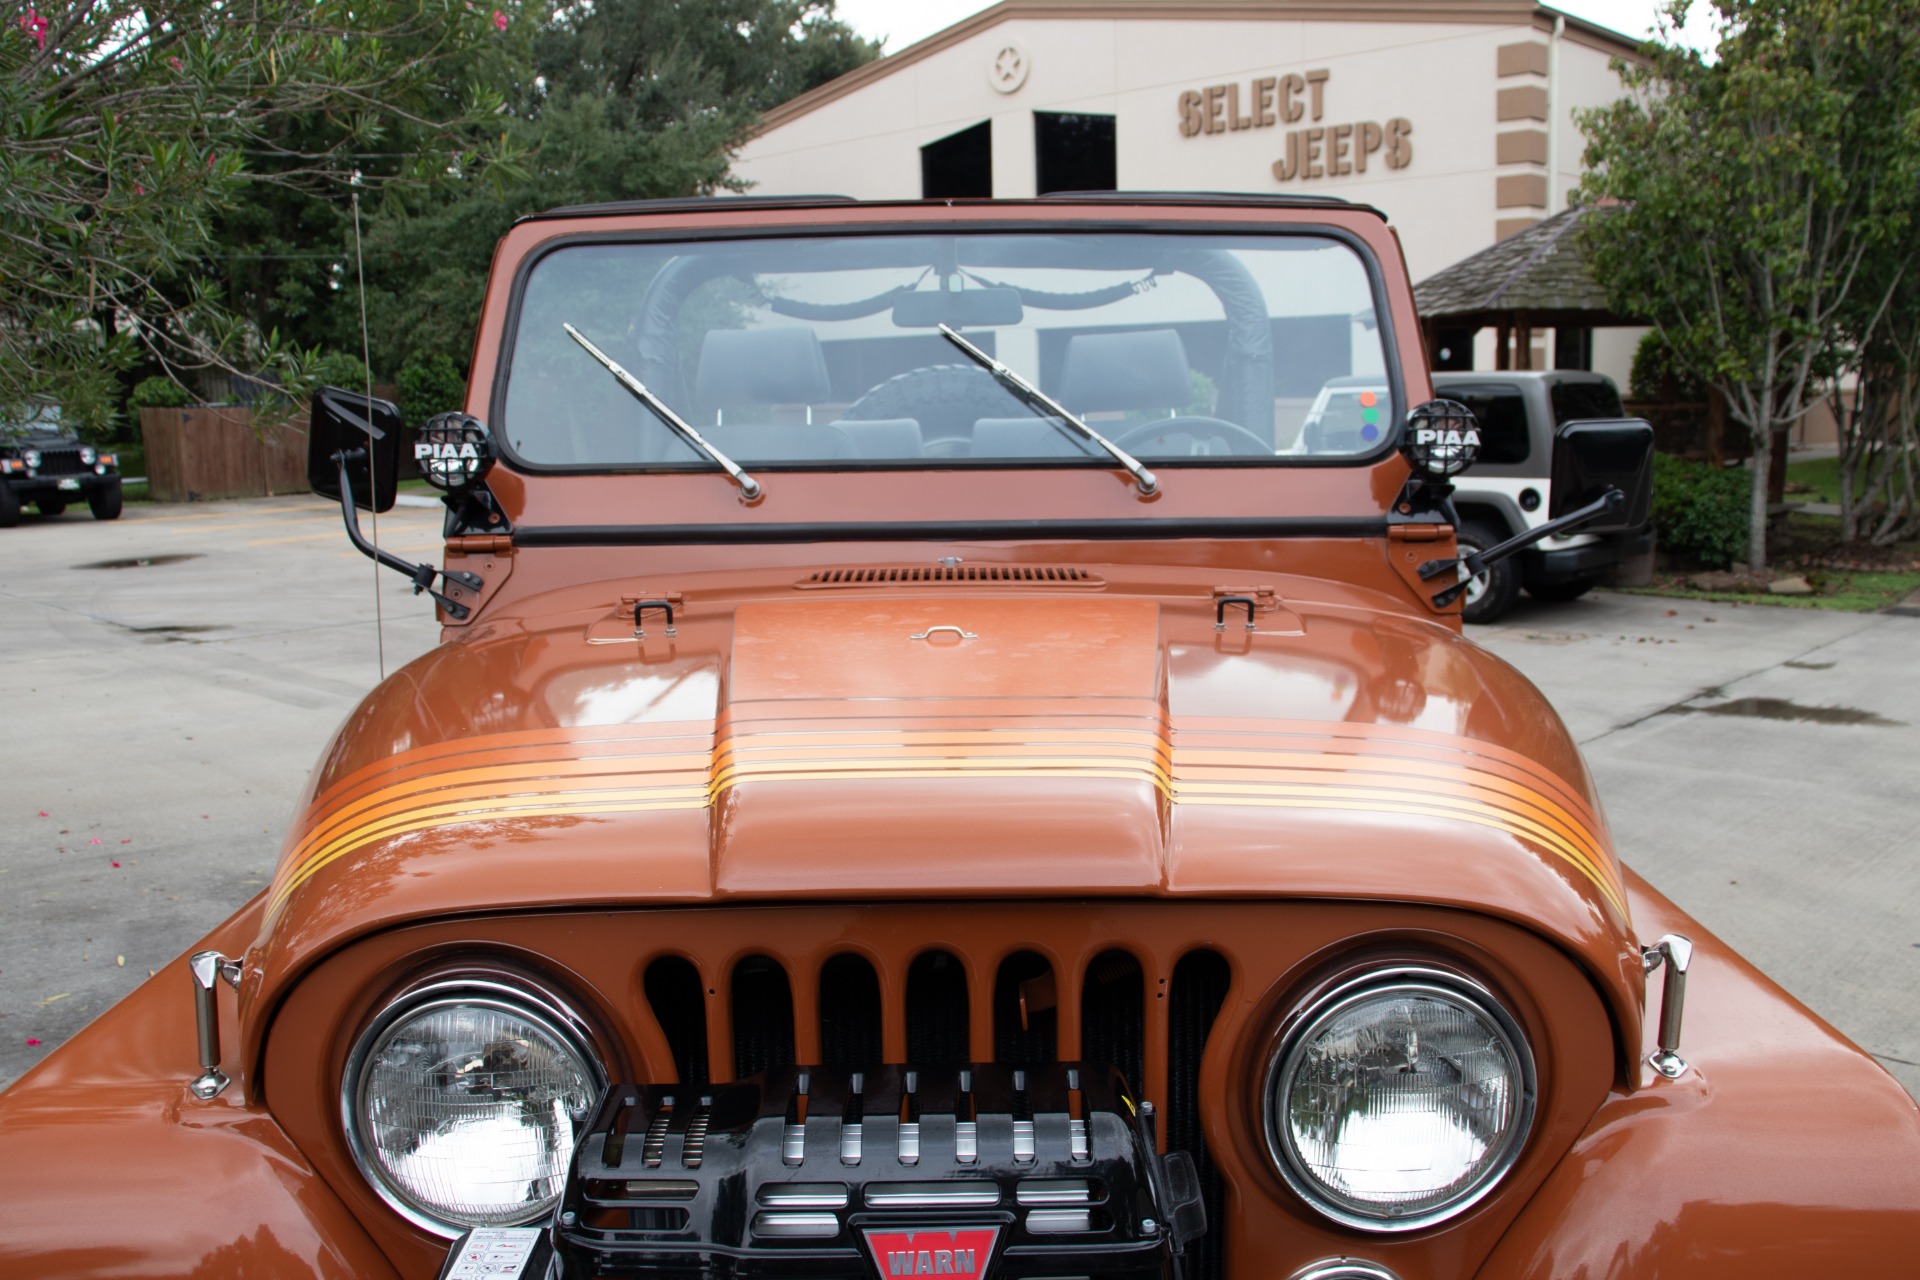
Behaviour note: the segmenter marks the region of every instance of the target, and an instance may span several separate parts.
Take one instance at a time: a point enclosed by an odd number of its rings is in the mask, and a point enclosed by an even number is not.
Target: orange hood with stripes
[[[751,591],[682,600],[672,635],[654,611],[637,639],[631,610],[585,588],[549,593],[453,638],[392,676],[347,720],[318,767],[269,891],[266,929],[252,956],[273,988],[346,939],[410,919],[511,910],[832,898],[1069,898],[1095,895],[1376,899],[1453,906],[1522,922],[1555,940],[1624,993],[1638,984],[1619,867],[1580,756],[1554,712],[1525,679],[1442,624],[1407,616],[1370,593],[1305,579],[1260,599],[1250,631],[1238,605],[1220,628],[1213,590],[1171,583],[1162,569],[1153,582],[1110,581],[1102,592],[1005,594]]]

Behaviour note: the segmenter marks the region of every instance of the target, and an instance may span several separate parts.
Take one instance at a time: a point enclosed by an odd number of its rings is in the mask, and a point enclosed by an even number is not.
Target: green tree
[[[503,128],[514,156],[513,181],[485,181],[462,175],[432,190],[392,190],[364,230],[367,308],[375,368],[390,371],[417,355],[444,354],[466,368],[494,245],[518,216],[568,204],[711,194],[738,188],[727,172],[735,149],[751,134],[761,112],[877,57],[878,46],[857,36],[833,15],[833,0],[597,0],[596,4],[565,7],[531,36],[531,74],[515,82]],[[357,306],[351,289],[342,289],[339,301]]]
[[[460,127],[494,114],[498,96],[462,84],[453,95],[440,70],[498,32],[493,12],[455,0],[254,0],[238,9],[224,0],[182,0],[159,9],[131,0],[56,0],[44,11],[30,7],[0,29],[0,374],[0,407],[51,395],[78,421],[95,426],[114,414],[123,391],[118,375],[144,359],[173,374],[197,367],[297,369],[298,361],[277,335],[235,312],[194,268],[205,259],[214,223],[254,183],[317,187],[344,183],[360,171],[357,154],[377,149],[396,121],[437,139],[440,147],[396,169],[422,177],[455,164],[473,168],[479,156]],[[311,130],[293,139],[280,128],[291,117],[311,122]]]
[[[1879,252],[1906,232],[1919,160],[1913,130],[1920,0],[1714,0],[1723,28],[1714,58],[1657,43],[1643,47],[1644,62],[1618,66],[1629,95],[1606,108],[1579,114],[1588,142],[1582,200],[1619,205],[1586,223],[1586,247],[1616,310],[1648,317],[1680,364],[1717,388],[1750,437],[1749,566],[1765,567],[1770,443],[1802,416],[1857,346],[1857,318],[1882,312],[1894,283],[1869,270]],[[1688,0],[1675,0],[1668,13],[1683,22]]]

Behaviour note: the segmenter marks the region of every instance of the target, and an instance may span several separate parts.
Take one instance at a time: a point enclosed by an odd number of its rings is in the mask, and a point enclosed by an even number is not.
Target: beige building
[[[1582,146],[1573,111],[1604,104],[1622,92],[1609,60],[1633,54],[1633,40],[1524,0],[1022,0],[1002,3],[774,109],[736,160],[735,172],[762,194],[836,193],[871,199],[959,196],[1029,197],[1052,190],[1118,189],[1327,194],[1375,205],[1397,226],[1416,282],[1561,208],[1579,176]],[[1637,331],[1565,334],[1558,354],[1541,345],[1534,362],[1593,366],[1624,381]],[[1492,334],[1483,330],[1476,345],[1478,368],[1492,365]]]

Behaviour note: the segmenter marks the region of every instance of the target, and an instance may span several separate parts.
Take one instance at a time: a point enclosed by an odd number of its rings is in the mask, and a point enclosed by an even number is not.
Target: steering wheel
[[[1275,447],[1242,425],[1216,418],[1197,415],[1176,415],[1171,417],[1135,426],[1110,437],[1116,445],[1131,452],[1154,436],[1184,431],[1199,441],[1203,440],[1209,443],[1209,452],[1190,456],[1275,456]],[[1141,447],[1143,457],[1167,459],[1190,455],[1159,454]],[[1231,446],[1217,454],[1212,451],[1211,443],[1216,440]]]

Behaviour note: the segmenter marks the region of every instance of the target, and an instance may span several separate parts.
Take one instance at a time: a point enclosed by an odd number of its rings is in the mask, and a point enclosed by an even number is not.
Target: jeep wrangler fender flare
[[[1478,1274],[1482,1280],[1536,1280],[1575,1275],[1702,1280],[1746,1280],[1763,1258],[1771,1275],[1839,1275],[1883,1270],[1889,1241],[1920,1241],[1920,1172],[1910,1157],[1920,1139],[1920,1109],[1895,1080],[1859,1050],[1629,870],[1627,884],[1636,931],[1644,939],[1675,931],[1693,939],[1683,1053],[1691,1067],[1676,1080],[1661,1079],[1642,1063],[1634,1092],[1613,1091],[1579,1139],[1517,1217]],[[1647,1044],[1653,1043],[1660,999],[1649,995]],[[1851,1135],[1845,1144],[1832,1141],[1836,1130]]]

